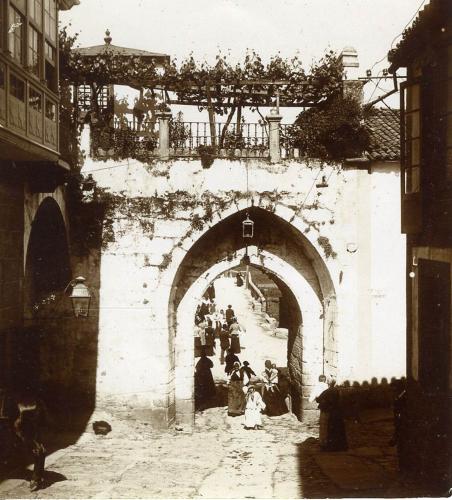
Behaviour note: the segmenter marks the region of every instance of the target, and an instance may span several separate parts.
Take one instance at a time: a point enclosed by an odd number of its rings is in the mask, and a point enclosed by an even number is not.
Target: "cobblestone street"
[[[264,419],[265,428],[261,431],[246,431],[242,425],[242,418],[227,417],[225,408],[214,408],[197,415],[195,431],[191,434],[175,431],[163,433],[154,431],[144,424],[130,420],[125,408],[120,419],[105,414],[114,429],[106,436],[96,436],[90,428],[75,444],[48,457],[46,489],[30,494],[27,482],[19,478],[9,479],[0,485],[0,497],[5,498],[253,498],[342,497],[390,497],[419,496],[423,493],[403,484],[398,476],[395,449],[386,446],[392,431],[390,413],[372,412],[363,415],[360,423],[348,422],[349,452],[323,453],[319,451],[316,428],[300,423],[291,415]]]
[[[159,432],[142,422],[132,419],[132,407],[115,407],[113,403],[110,412],[96,412],[90,421],[104,419],[112,425],[113,431],[104,437],[95,435],[90,424],[77,443],[54,453],[47,459],[46,488],[31,494],[28,485],[20,473],[0,484],[0,496],[10,498],[262,498],[412,496],[414,490],[403,484],[398,478],[395,448],[386,447],[392,435],[392,416],[390,410],[362,412],[360,422],[349,420],[347,424],[350,452],[330,453],[320,452],[317,439],[318,429],[316,425],[301,423],[291,414],[271,418],[264,416],[264,430],[248,431],[243,428],[243,417],[229,418],[225,407],[212,408],[196,414],[194,431],[191,435],[183,430]],[[287,341],[282,335],[275,336],[266,326],[261,313],[251,307],[249,292],[243,287],[236,287],[233,278],[222,278],[216,281],[217,303],[223,309],[231,302],[240,321],[247,331],[242,336],[243,351],[240,356],[242,360],[248,359],[259,375],[266,357],[284,367]],[[225,378],[218,351],[213,358],[215,377],[219,383]]]

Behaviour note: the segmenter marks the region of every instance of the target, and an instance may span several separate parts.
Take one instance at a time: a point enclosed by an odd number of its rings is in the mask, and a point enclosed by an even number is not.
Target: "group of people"
[[[224,365],[226,352],[230,349],[236,354],[240,353],[242,348],[240,340],[240,335],[246,331],[243,325],[240,324],[231,305],[228,305],[226,310],[222,309],[218,310],[214,299],[204,296],[201,303],[198,306],[195,318],[194,336],[195,338],[195,357],[200,357],[203,350],[207,356],[213,356],[216,352],[216,338],[219,342],[221,351],[220,356],[220,363]]]
[[[260,429],[262,425],[261,413],[264,412],[269,416],[277,416],[289,412],[279,385],[279,373],[277,367],[268,360],[265,363],[265,368],[261,375],[259,380],[247,361],[244,361],[242,366],[236,354],[230,351],[226,357],[226,362],[225,371],[228,376],[228,416],[238,416],[244,414],[245,420],[244,424],[246,429]],[[260,386],[261,392],[258,389],[258,382]]]

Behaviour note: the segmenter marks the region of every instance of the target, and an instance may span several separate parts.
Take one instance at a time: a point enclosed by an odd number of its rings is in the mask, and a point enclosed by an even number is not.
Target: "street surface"
[[[393,430],[390,412],[371,412],[361,415],[361,423],[347,422],[347,430],[350,448],[349,452],[325,453],[320,451],[316,437],[318,430],[299,422],[291,414],[270,418],[264,416],[264,431],[244,430],[242,417],[228,417],[225,408],[212,408],[198,415],[195,431],[191,434],[176,431],[158,432],[143,423],[131,420],[128,408],[116,408],[115,416],[104,414],[114,429],[106,436],[96,436],[89,427],[76,444],[55,453],[47,459],[47,487],[35,493],[29,493],[28,484],[18,475],[0,484],[0,498],[264,498],[385,497],[421,496],[425,493],[403,484],[398,476],[395,449],[386,446]]]
[[[247,360],[258,377],[264,370],[264,361],[269,359],[279,367],[287,367],[287,336],[280,333],[275,336],[267,326],[262,313],[257,309],[252,308],[252,299],[250,293],[245,286],[237,287],[233,278],[222,277],[215,281],[216,302],[218,310],[227,310],[228,303],[232,305],[239,322],[247,331],[240,335],[240,340],[242,351],[238,356],[242,362]],[[221,350],[217,339],[216,355],[210,359],[214,362],[213,375],[216,380],[225,380],[224,366],[219,363]]]
[[[347,421],[347,431],[350,448],[349,452],[327,453],[319,451],[317,425],[300,422],[291,414],[271,418],[263,416],[264,430],[244,430],[242,417],[227,417],[227,407],[210,408],[196,414],[195,428],[192,434],[180,430],[156,431],[145,423],[133,420],[130,406],[120,406],[96,414],[77,442],[50,455],[46,464],[46,488],[31,494],[22,471],[18,471],[0,485],[0,498],[264,498],[385,497],[422,496],[424,492],[417,491],[403,483],[398,475],[395,449],[387,446],[393,432],[391,410],[362,412],[360,421]],[[232,304],[240,323],[247,329],[240,340],[245,348],[239,356],[242,361],[247,360],[258,375],[262,372],[265,359],[269,359],[280,367],[286,366],[287,338],[282,334],[274,335],[265,325],[262,314],[252,309],[249,292],[243,287],[237,287],[232,278],[221,278],[215,282],[217,305],[223,309]],[[109,421],[113,431],[105,436],[94,435],[91,422],[100,419]],[[217,354],[213,357],[216,380],[224,380],[224,368],[219,361],[220,351],[217,339]]]

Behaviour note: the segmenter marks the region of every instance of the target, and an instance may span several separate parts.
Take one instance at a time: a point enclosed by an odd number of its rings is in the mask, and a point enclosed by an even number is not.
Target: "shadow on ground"
[[[390,413],[386,411],[363,411],[359,420],[347,419],[346,424],[349,449],[345,452],[324,452],[320,450],[318,439],[310,437],[298,444],[297,458],[303,497],[316,498],[332,497],[337,498],[390,498],[433,497],[438,494],[430,488],[424,488],[402,476],[399,470],[396,447],[390,447],[389,443],[393,432],[393,424]]]

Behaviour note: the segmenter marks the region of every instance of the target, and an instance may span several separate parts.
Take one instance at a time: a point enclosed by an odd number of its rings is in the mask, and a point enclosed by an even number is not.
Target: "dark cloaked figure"
[[[230,338],[229,333],[227,329],[227,325],[225,324],[221,330],[220,333],[220,345],[221,349],[220,362],[222,364],[224,364],[225,360],[225,354],[228,350],[230,347]]]
[[[17,395],[17,407],[18,415],[14,422],[14,431],[24,446],[26,450],[33,458],[34,467],[32,477],[30,484],[30,490],[35,491],[41,488],[44,483],[44,474],[46,450],[41,438],[43,427],[46,423],[47,419],[46,409],[44,403],[37,397],[33,391],[26,390]]]
[[[225,312],[225,317],[228,328],[233,322],[233,318],[235,317],[235,313],[233,309],[232,310],[232,305],[228,305],[228,307]]]
[[[228,416],[236,416],[244,414],[245,402],[245,396],[242,388],[243,386],[243,382],[240,371],[240,362],[235,362],[232,368],[229,379],[228,392]]]
[[[278,416],[287,413],[288,409],[283,396],[280,391],[278,384],[278,373],[277,369],[273,368],[270,360],[265,360],[265,369],[262,373],[263,387],[262,397],[266,407],[265,413],[269,416]]]
[[[240,332],[241,330],[236,318],[233,318],[232,323],[230,326],[229,330],[230,336],[231,348],[233,352],[237,354],[241,352],[240,337]]]
[[[211,368],[213,368],[213,362],[206,356],[204,348],[201,356],[195,367],[195,397],[196,407],[200,409],[205,408],[209,400],[216,396],[216,390]]]
[[[209,318],[207,322],[207,326],[205,329],[206,346],[206,350],[205,352],[207,356],[213,356],[215,352],[215,339],[214,330],[212,326],[212,322]]]
[[[249,386],[252,376],[256,376],[255,372],[252,369],[249,365],[249,361],[245,361],[244,360],[243,365],[240,369],[241,374],[244,386]]]
[[[332,380],[328,389],[321,394],[316,399],[322,412],[326,412],[328,418],[327,423],[326,444],[324,449],[327,451],[346,451],[348,447],[341,403],[340,392],[334,380]]]
[[[205,299],[204,298],[200,305],[199,312],[200,313],[198,313],[201,320],[204,321],[206,316],[209,314],[209,302]]]
[[[402,429],[402,423],[404,415],[406,412],[406,391],[404,382],[401,380],[394,380],[391,384],[391,389],[392,387],[394,397],[393,402],[394,430],[394,434],[389,443],[390,446],[400,445],[400,437]]]
[[[225,358],[225,374],[230,375],[234,365],[234,363],[238,362],[240,366],[240,360],[232,350],[233,349],[229,349],[227,354]]]

